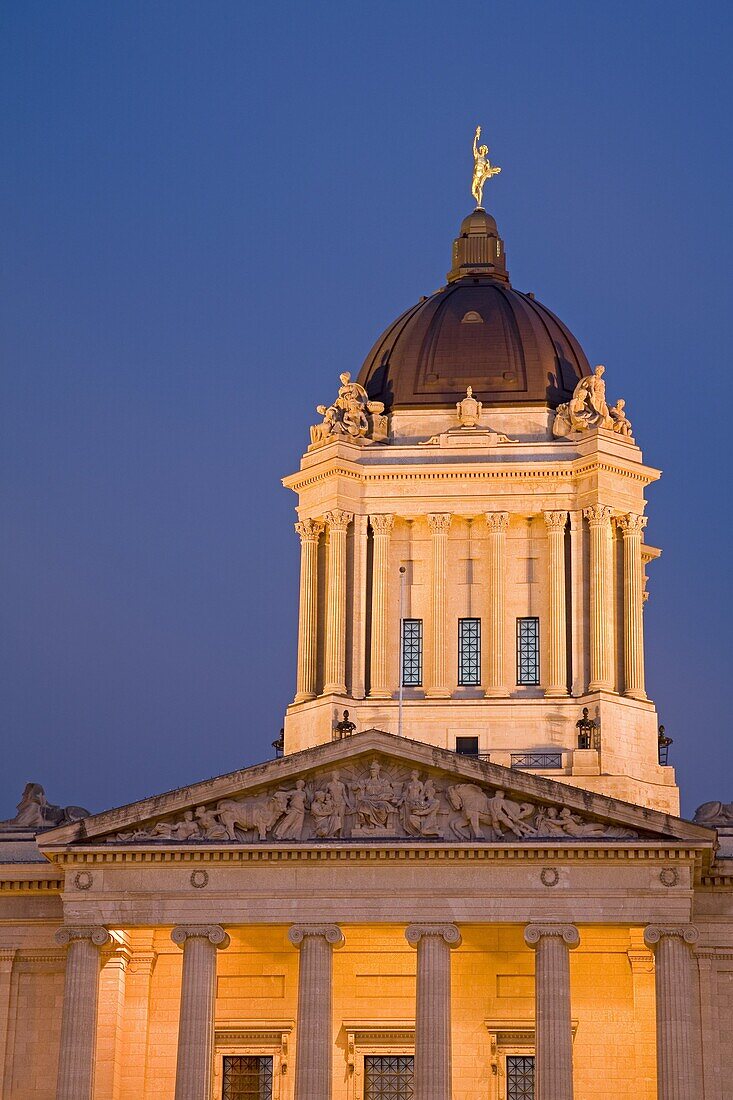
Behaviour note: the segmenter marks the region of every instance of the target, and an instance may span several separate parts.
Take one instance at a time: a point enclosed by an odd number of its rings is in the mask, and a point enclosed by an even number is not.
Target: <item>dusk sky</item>
[[[478,122],[503,174],[487,186],[485,204],[498,220],[514,286],[534,293],[576,333],[592,363],[605,363],[608,396],[623,397],[646,460],[665,474],[649,491],[647,541],[665,552],[651,567],[646,621],[647,687],[670,737],[686,814],[705,799],[733,800],[731,709],[732,536],[731,261],[733,250],[731,125],[733,9],[729,3],[270,2],[6,2],[0,8],[0,149],[2,421],[0,818],[12,816],[26,780],[41,782],[51,802],[102,809],[267,759],[294,690],[299,546],[293,527],[295,498],[278,480],[296,468],[318,403],[333,400],[340,370],[357,372],[374,339],[398,313],[443,283],[459,222],[470,210],[471,141]]]

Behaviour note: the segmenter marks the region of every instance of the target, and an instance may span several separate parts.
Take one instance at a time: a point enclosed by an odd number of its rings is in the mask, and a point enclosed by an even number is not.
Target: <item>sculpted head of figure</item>
[[[303,779],[299,779],[296,783],[296,789],[301,790],[303,790],[305,786],[305,782]]]
[[[380,774],[381,769],[380,764],[375,760],[370,766],[370,773],[373,778],[378,778]]]
[[[600,379],[603,375],[605,371],[605,366],[601,365],[597,365],[594,370],[594,375]]]
[[[349,372],[345,372],[340,374],[340,380],[342,385],[346,385],[350,382],[351,376]]]

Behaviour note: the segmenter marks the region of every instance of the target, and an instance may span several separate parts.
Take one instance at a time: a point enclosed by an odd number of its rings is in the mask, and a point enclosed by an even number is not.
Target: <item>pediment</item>
[[[715,837],[710,830],[664,814],[588,792],[546,778],[499,766],[375,730],[368,731],[84,819],[45,833],[40,847],[50,852],[69,845],[156,846],[342,844],[382,842],[503,843],[671,840],[709,844]]]

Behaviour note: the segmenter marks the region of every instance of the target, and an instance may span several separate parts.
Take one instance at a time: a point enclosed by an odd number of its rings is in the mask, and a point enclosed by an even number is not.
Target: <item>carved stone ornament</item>
[[[543,885],[547,887],[553,887],[558,885],[560,877],[559,872],[556,868],[552,867],[550,868],[543,868],[540,874],[540,879]]]
[[[415,948],[423,937],[434,936],[441,938],[451,947],[456,947],[460,946],[462,939],[459,929],[454,924],[410,924],[405,931],[406,941]]]
[[[55,942],[60,946],[67,946],[74,941],[89,939],[93,945],[101,948],[108,945],[112,939],[108,930],[101,926],[62,926],[54,935]]]
[[[316,410],[323,418],[321,423],[310,427],[311,444],[309,449],[314,450],[338,437],[356,442],[383,442],[387,439],[388,431],[387,418],[384,414],[384,403],[370,400],[366,391],[359,383],[351,381],[351,376],[347,371],[340,375],[341,385],[334,403],[330,406],[318,405]]]
[[[583,378],[577,383],[571,400],[558,406],[553,423],[552,431],[555,438],[564,438],[573,434],[601,428],[612,431],[631,440],[632,432],[631,424],[625,412],[625,401],[621,398],[610,409],[606,401],[604,376],[605,367],[601,365],[595,367],[592,375]]]
[[[479,426],[482,408],[482,403],[473,397],[473,391],[471,386],[467,386],[466,397],[456,405],[458,421],[461,427],[468,428],[474,428]]]
[[[224,949],[229,946],[230,940],[228,935],[220,925],[178,925],[171,931],[171,939],[176,945],[183,947],[189,938],[202,938],[207,940],[218,949]]]
[[[299,924],[291,927],[288,932],[288,938],[291,944],[297,947],[301,946],[306,937],[322,937],[330,944],[334,946],[342,946],[345,941],[342,931],[337,925],[317,924]]]
[[[535,950],[543,937],[559,937],[572,950],[579,946],[580,940],[578,930],[574,925],[568,924],[541,923],[529,925],[525,930],[524,934],[525,944]]]
[[[141,823],[140,827],[108,837],[108,842],[223,843],[341,841],[384,838],[421,840],[519,842],[529,839],[634,839],[639,835],[634,830],[585,817],[568,808],[512,799],[500,788],[427,776],[398,762],[383,762],[376,758],[367,763],[361,761],[295,780],[291,786],[273,787],[259,793],[221,800],[161,821]]]
[[[644,941],[647,947],[653,950],[663,937],[674,937],[679,938],[688,945],[693,945],[699,940],[699,931],[694,925],[666,926],[649,925],[644,932]]]
[[[43,786],[37,783],[29,782],[25,787],[14,818],[0,824],[40,829],[61,826],[89,816],[89,811],[83,807],[73,806],[62,807],[51,804],[47,800]]]
[[[93,876],[91,872],[86,870],[81,870],[74,875],[73,882],[76,889],[84,891],[90,889],[93,883]]]
[[[712,828],[733,828],[733,802],[727,804],[719,801],[711,801],[703,804],[696,809],[693,821],[697,824]]]

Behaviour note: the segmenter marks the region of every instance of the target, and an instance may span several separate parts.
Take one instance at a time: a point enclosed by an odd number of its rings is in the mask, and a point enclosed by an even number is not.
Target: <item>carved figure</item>
[[[425,785],[419,778],[418,770],[412,770],[408,781],[404,786],[399,801],[401,812],[401,818],[403,826],[408,833],[419,834],[420,830],[417,815],[413,818],[413,812],[423,805]]]
[[[287,811],[275,827],[272,835],[279,840],[301,840],[308,800],[304,779],[298,779],[295,790],[289,792],[285,791],[275,793],[287,795]]]
[[[632,426],[624,411],[626,403],[624,399],[619,399],[614,406],[609,409],[609,415],[611,419],[613,430],[625,437],[630,437],[632,434]]]
[[[211,810],[207,810],[205,806],[199,806],[196,810],[195,815],[203,835],[203,838],[207,840],[215,840],[228,839],[228,831],[226,827],[220,820],[218,813]]]
[[[310,807],[310,812],[314,820],[314,828],[316,836],[320,838],[333,838],[340,835],[342,825],[340,817],[335,811],[333,799],[328,791],[319,790],[315,794]]]
[[[463,427],[472,428],[479,425],[482,407],[482,403],[473,397],[473,391],[471,386],[467,386],[466,397],[456,405],[459,424]]]
[[[276,792],[264,802],[241,801],[228,799],[220,801],[217,805],[217,813],[226,830],[229,840],[238,840],[236,829],[247,832],[256,829],[258,841],[265,841],[269,831],[287,810],[288,801],[286,792]]]
[[[406,823],[406,829],[424,837],[442,836],[443,832],[439,818],[440,804],[440,798],[432,780],[427,780],[424,785],[423,794],[420,802],[412,805],[409,817],[409,829]]]
[[[566,436],[572,431],[583,431],[601,427],[611,428],[612,424],[605,396],[605,383],[603,382],[604,366],[598,365],[590,376],[580,379],[576,386],[571,400],[558,406],[553,424],[553,435],[560,437]]]
[[[695,823],[711,828],[728,828],[733,827],[733,803],[726,804],[719,801],[709,801],[698,807],[693,818]]]
[[[491,178],[501,172],[501,168],[491,165],[488,156],[489,150],[488,146],[478,144],[481,133],[481,127],[477,125],[473,142],[474,169],[473,174],[471,192],[476,204],[477,209],[482,209],[482,196],[485,183]]]
[[[318,405],[316,410],[323,418],[322,423],[311,427],[310,432],[312,445],[319,445],[326,442],[333,436],[343,435],[353,439],[364,438],[370,435],[374,439],[382,439],[386,437],[386,425],[383,418],[384,406],[382,402],[370,401],[366,390],[358,382],[352,382],[350,372],[345,372],[340,375],[341,385],[336,399],[331,406]]]
[[[334,828],[334,835],[341,835],[348,801],[348,793],[345,785],[340,779],[340,772],[337,770],[333,772],[331,780],[326,784],[326,790],[331,798],[333,806]]]
[[[395,792],[392,783],[381,775],[381,765],[375,761],[370,765],[369,778],[358,782],[352,786],[353,802],[359,825],[363,828],[383,828],[387,825],[391,813],[396,809]]]
[[[481,828],[482,823],[491,827],[492,835],[491,839],[501,839],[506,830],[519,837],[533,835],[535,831],[525,820],[535,812],[536,807],[527,803],[520,804],[506,799],[503,790],[498,789],[491,798],[483,789],[474,784],[458,784],[448,788],[448,798],[454,809],[462,811],[461,816],[452,820],[451,827],[457,836],[466,839],[472,836],[477,839],[485,839],[484,834]]]
[[[40,784],[29,782],[25,787],[20,801],[17,806],[16,816],[7,823],[32,828],[46,828],[69,823],[90,815],[89,811],[82,807],[76,806],[61,807],[49,803],[46,797],[44,789]]]
[[[560,819],[558,809],[554,807],[542,807],[538,812],[535,819],[535,823],[536,831],[538,836],[567,836],[563,823]]]

